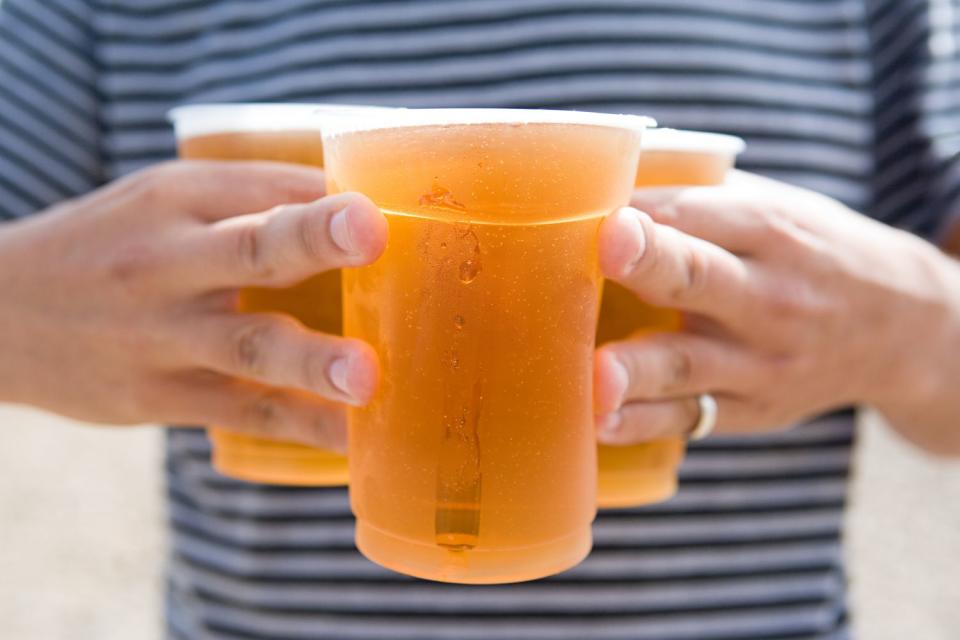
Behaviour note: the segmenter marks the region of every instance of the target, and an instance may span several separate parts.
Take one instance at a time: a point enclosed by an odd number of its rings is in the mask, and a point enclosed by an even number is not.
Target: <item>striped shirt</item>
[[[8,0],[0,6],[0,219],[25,216],[176,153],[164,112],[179,103],[234,101],[327,101],[412,106],[552,107],[649,114],[668,126],[731,132],[748,140],[742,168],[825,193],[878,220],[933,237],[960,195],[960,165],[952,162],[960,144],[960,3],[953,0],[327,0]],[[166,629],[172,639],[576,639],[727,640],[849,637],[841,539],[852,439],[852,413],[840,413],[789,430],[757,437],[716,437],[691,447],[682,469],[680,493],[662,506],[602,512],[594,525],[595,550],[580,566],[559,576],[526,584],[480,587],[436,584],[395,575],[363,559],[352,546],[353,522],[344,490],[259,486],[227,480],[210,469],[208,444],[201,431],[179,430],[168,435],[167,479],[172,532]]]

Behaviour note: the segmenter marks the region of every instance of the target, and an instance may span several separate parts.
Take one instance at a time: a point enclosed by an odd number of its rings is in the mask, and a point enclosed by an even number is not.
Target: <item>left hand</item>
[[[932,265],[943,256],[931,244],[855,213],[829,197],[738,171],[723,186],[637,190],[632,205],[644,213],[626,208],[606,218],[600,232],[600,261],[605,275],[627,287],[650,304],[684,311],[684,329],[677,333],[651,334],[603,346],[596,355],[595,388],[599,440],[608,444],[627,444],[687,434],[698,418],[697,395],[711,392],[719,404],[716,432],[758,432],[784,426],[831,409],[863,403],[878,404],[917,400],[936,386],[935,379],[954,366],[955,354],[944,348],[956,334],[956,305]]]

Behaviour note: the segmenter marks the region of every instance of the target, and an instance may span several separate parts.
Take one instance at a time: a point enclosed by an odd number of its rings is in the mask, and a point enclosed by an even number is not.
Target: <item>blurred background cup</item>
[[[387,216],[391,232],[385,253],[373,266],[344,270],[344,334],[373,344],[383,367],[381,387],[369,407],[350,410],[351,504],[357,519],[357,546],[369,559],[400,572],[429,579],[466,583],[498,583],[528,580],[560,572],[578,563],[589,552],[596,501],[596,445],[592,416],[592,357],[602,278],[597,265],[597,232],[602,217],[629,202],[646,118],[556,111],[441,109],[391,113],[386,125],[346,119],[324,131],[328,192],[359,191],[372,198]]]
[[[666,129],[650,129],[644,136],[635,182],[636,187],[716,185],[722,183],[745,146],[743,139],[732,136],[711,133]],[[669,438],[631,446],[598,446],[598,506],[602,508],[632,507],[658,502],[672,497],[677,489],[677,472],[685,452],[685,440],[680,438]],[[682,320],[680,312],[648,306],[634,294],[617,283],[605,281],[597,337],[597,345],[647,333],[678,331]]]
[[[175,108],[167,115],[175,127],[180,158],[187,159],[232,160],[267,160],[323,167],[322,138],[317,128],[328,117],[348,113],[376,114],[388,109],[368,106],[313,104],[247,104],[200,104]],[[213,426],[208,432],[213,444],[213,465],[220,473],[239,479],[263,483],[316,486],[347,484],[348,468],[345,456],[313,447],[241,435]],[[239,299],[239,310],[250,312],[278,312],[290,315],[310,329],[331,334],[341,335],[341,295],[339,270],[332,270],[315,276],[288,288],[249,288],[242,290]]]

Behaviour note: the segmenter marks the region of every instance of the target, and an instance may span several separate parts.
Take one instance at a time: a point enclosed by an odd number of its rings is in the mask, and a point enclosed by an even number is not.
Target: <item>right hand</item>
[[[288,286],[325,270],[372,263],[386,247],[387,222],[375,205],[361,195],[343,194],[324,198],[323,173],[313,168],[275,163],[179,161],[150,168],[26,220],[0,226],[0,400],[28,404],[86,421],[114,424],[151,422],[215,425],[249,435],[304,443],[340,450],[345,447],[345,404],[363,404],[371,398],[377,384],[378,366],[373,349],[359,341],[312,332],[287,316],[236,311],[239,288]]]

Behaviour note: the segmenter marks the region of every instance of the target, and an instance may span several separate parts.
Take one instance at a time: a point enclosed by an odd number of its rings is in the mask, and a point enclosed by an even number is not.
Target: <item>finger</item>
[[[686,434],[693,429],[699,418],[699,404],[696,398],[683,399],[653,402],[635,402],[624,405],[614,412],[598,415],[596,421],[598,442],[610,445],[627,445]],[[686,425],[685,431],[682,425]]]
[[[844,221],[836,216],[837,203],[817,193],[742,171],[732,171],[723,185],[696,187],[640,189],[635,191],[631,204],[650,215],[653,220],[712,243],[740,256],[763,256],[774,252],[778,255],[804,253],[804,249],[822,244],[819,238],[828,229]],[[831,223],[825,227],[822,223],[828,219]],[[803,211],[803,216],[798,216],[796,211]]]
[[[631,402],[626,404],[617,412],[596,416],[597,438],[603,444],[626,446],[664,438],[687,437],[700,419],[699,401],[696,397],[678,399],[650,402]],[[749,403],[742,399],[728,394],[714,394],[718,409],[717,420],[714,433],[751,432],[759,424]]]
[[[656,224],[645,214],[630,208],[624,208],[606,218],[599,229],[599,258],[604,274],[631,290],[648,304],[704,314],[728,323],[741,320],[745,312],[744,308],[752,289],[751,277],[746,262],[710,243],[684,234],[670,227]]]
[[[346,409],[345,405],[297,391],[278,389],[209,372],[191,372],[162,385],[165,421],[174,424],[203,424],[254,437],[305,444],[342,453],[346,453]]]
[[[293,284],[320,272],[347,266],[360,266],[374,261],[385,249],[387,238],[387,222],[380,210],[367,198],[358,194],[337,194],[307,204],[285,205],[266,212],[228,219],[212,225],[205,234],[198,235],[178,248],[177,267],[186,278],[191,273],[196,287],[207,288],[255,286],[283,286]]]
[[[308,330],[292,318],[278,314],[255,313],[235,314],[214,315],[205,325],[191,327],[192,340],[187,346],[197,366],[210,368],[222,373],[278,387],[297,388],[337,401],[358,405],[366,404],[376,389],[379,374],[376,355],[368,345],[358,340],[327,335]]]
[[[766,228],[765,200],[761,203],[755,193],[752,197],[746,197],[749,192],[728,186],[702,186],[698,187],[646,188],[636,190],[631,201],[632,206],[648,214],[655,222],[675,228],[689,235],[700,238],[738,255],[752,255],[764,247],[763,239]]]
[[[191,160],[171,163],[166,168],[170,172],[161,188],[170,189],[170,196],[176,198],[180,205],[199,220],[213,222],[235,216],[265,211],[280,204],[312,202],[326,195],[324,172],[317,168],[302,165],[262,161],[214,161]]]
[[[597,413],[609,413],[617,410],[626,402],[641,400],[652,401],[693,396],[710,391],[742,391],[756,386],[763,370],[757,360],[741,347],[732,343],[686,333],[659,333],[605,345],[596,353],[594,375],[595,403]]]
[[[723,340],[731,339],[731,333],[728,327],[707,316],[691,313],[683,315],[683,328],[686,332],[697,335]]]

